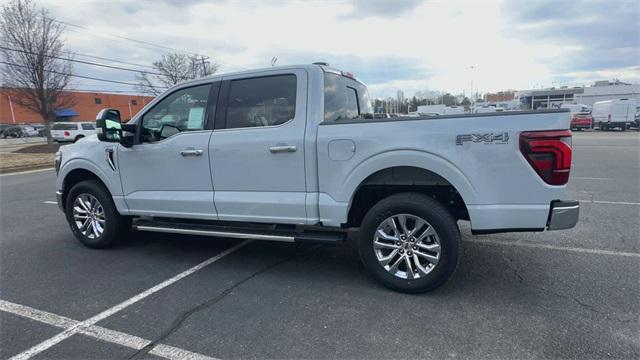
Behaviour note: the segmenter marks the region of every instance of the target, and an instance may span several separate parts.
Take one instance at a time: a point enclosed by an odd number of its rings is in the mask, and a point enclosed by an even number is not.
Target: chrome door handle
[[[273,146],[268,149],[272,153],[281,153],[294,152],[297,150],[297,146],[293,145],[276,145],[278,146]]]
[[[179,153],[183,156],[200,156],[203,154],[203,150],[199,149],[186,149],[188,150],[183,150]]]

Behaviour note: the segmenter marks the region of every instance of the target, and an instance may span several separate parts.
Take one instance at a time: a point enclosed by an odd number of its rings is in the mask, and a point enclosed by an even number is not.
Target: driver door
[[[139,118],[136,144],[130,147],[118,146],[117,157],[125,201],[132,215],[187,218],[218,219],[213,200],[213,188],[208,147],[212,132],[209,125],[209,114],[212,124],[220,82],[194,86],[177,90],[167,95]]]

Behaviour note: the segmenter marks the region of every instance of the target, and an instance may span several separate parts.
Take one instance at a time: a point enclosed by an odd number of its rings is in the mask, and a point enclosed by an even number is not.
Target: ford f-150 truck
[[[363,264],[373,277],[389,288],[406,292],[424,292],[442,285],[452,274],[457,264],[461,237],[456,221],[469,221],[472,233],[560,230],[574,227],[578,220],[579,203],[568,198],[566,190],[571,164],[570,112],[564,111],[506,112],[396,118],[375,118],[366,86],[350,73],[339,71],[324,64],[310,64],[218,75],[177,85],[156,98],[127,123],[121,123],[118,110],[104,109],[97,115],[97,134],[61,148],[56,157],[57,199],[74,235],[89,248],[105,248],[115,244],[130,230],[278,241],[331,243],[343,241],[350,230],[358,229],[358,246]]]

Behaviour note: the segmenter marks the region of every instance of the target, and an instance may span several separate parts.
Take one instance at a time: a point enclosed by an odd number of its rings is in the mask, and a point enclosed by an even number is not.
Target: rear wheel
[[[119,215],[108,191],[101,183],[95,180],[89,180],[80,182],[72,187],[67,197],[66,206],[66,218],[75,237],[86,246],[92,248],[105,248],[113,246],[119,242],[131,226],[130,219]]]
[[[386,287],[402,292],[417,293],[429,291],[438,287],[451,277],[457,265],[460,239],[460,234],[455,220],[446,208],[432,198],[416,193],[400,193],[384,199],[372,207],[365,216],[361,225],[359,248],[361,258],[365,266],[372,276]]]

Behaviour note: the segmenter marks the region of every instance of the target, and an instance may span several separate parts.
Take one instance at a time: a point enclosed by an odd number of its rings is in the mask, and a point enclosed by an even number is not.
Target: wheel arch
[[[371,202],[398,192],[410,191],[423,193],[436,198],[449,208],[460,219],[470,219],[466,208],[466,204],[472,204],[476,197],[476,192],[471,183],[461,170],[456,167],[451,162],[433,154],[424,152],[402,150],[379,155],[364,162],[354,169],[344,184],[343,191],[350,193],[346,219],[349,225],[356,225],[363,215],[361,210],[367,208]],[[364,204],[360,201],[364,198],[368,200]],[[448,203],[454,200],[454,204]],[[458,198],[447,198],[451,196]]]
[[[107,176],[104,175],[100,169],[88,160],[79,159],[77,160],[73,160],[69,163],[64,165],[59,171],[57,183],[57,189],[62,192],[62,204],[64,208],[66,204],[66,199],[70,189],[76,184],[82,181],[89,180],[95,180],[102,184],[107,190],[112,197],[114,192]]]

